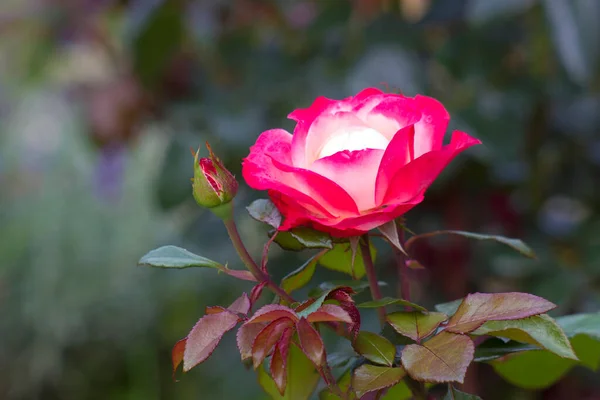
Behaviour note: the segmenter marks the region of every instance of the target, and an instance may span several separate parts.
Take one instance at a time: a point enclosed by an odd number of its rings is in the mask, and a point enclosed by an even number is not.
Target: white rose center
[[[389,140],[375,129],[364,127],[352,127],[343,129],[343,132],[338,133],[334,133],[322,148],[318,155],[318,159],[330,156],[344,150],[352,151],[368,149],[378,149],[385,150],[389,143]]]

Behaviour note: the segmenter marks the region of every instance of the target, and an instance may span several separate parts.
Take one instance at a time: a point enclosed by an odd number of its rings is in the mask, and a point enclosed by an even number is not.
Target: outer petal
[[[395,204],[404,203],[413,199],[415,195],[424,192],[431,184],[439,174],[449,163],[454,157],[464,150],[481,142],[465,133],[460,131],[453,132],[451,143],[440,150],[429,152],[417,158],[399,170],[391,180],[387,191],[383,200],[383,204]]]
[[[381,205],[384,197],[391,181],[397,172],[399,170],[414,159],[414,140],[415,132],[414,125],[408,125],[397,132],[386,149],[379,166],[375,184],[375,205]]]
[[[380,162],[384,153],[384,150],[368,149],[355,151],[342,151],[328,157],[321,158],[312,164],[311,169],[317,173],[330,179],[342,187],[354,200],[359,210],[367,210],[375,207],[375,183]]]
[[[390,206],[361,216],[348,218],[333,224],[326,224],[328,221],[317,221],[312,224],[315,229],[327,232],[336,237],[345,237],[361,235],[383,224],[399,217],[407,212],[422,201],[424,197],[420,194],[407,203]]]
[[[272,158],[276,158],[284,162],[290,163],[290,148],[292,137],[289,133],[281,129],[274,129],[263,132],[259,137],[255,145],[250,148],[250,153],[243,162],[242,175],[249,186],[258,190],[274,189],[283,194],[292,198],[310,212],[317,215],[326,216],[333,216],[319,202],[311,197],[310,192],[304,192],[297,184],[294,176],[280,170],[273,165]]]
[[[425,96],[417,95],[414,99],[415,105],[421,112],[421,120],[415,124],[415,157],[419,157],[424,154],[434,150],[438,150],[442,148],[443,141],[450,117],[447,111],[440,102],[432,98]]]

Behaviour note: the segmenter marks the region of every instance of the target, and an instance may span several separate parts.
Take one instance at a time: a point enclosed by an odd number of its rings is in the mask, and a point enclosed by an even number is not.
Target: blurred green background
[[[161,244],[177,244],[237,268],[242,268],[216,218],[196,206],[189,191],[193,160],[188,150],[208,140],[230,169],[240,176],[240,162],[260,132],[275,127],[294,129],[286,115],[295,108],[308,106],[317,95],[343,99],[368,86],[399,90],[408,95],[423,93],[441,100],[452,115],[451,128],[464,130],[485,143],[458,158],[431,189],[425,202],[407,216],[412,230],[459,229],[521,237],[538,252],[538,261],[523,259],[501,246],[450,238],[419,242],[416,254],[427,270],[413,273],[414,300],[428,305],[461,297],[471,291],[530,291],[560,304],[559,314],[599,310],[600,299],[600,0],[3,0],[0,11],[0,399],[264,399],[253,374],[240,363],[233,335],[229,333],[209,361],[172,383],[169,350],[196,322],[206,305],[227,304],[250,285],[208,270],[165,271],[135,267],[140,255]],[[600,377],[577,367],[559,383],[543,391],[527,392],[501,381],[486,364],[471,367],[464,389],[492,399],[600,399]],[[244,206],[264,193],[253,193],[243,186],[236,200],[240,230],[252,252],[258,256],[266,239],[264,227],[246,217]],[[272,250],[272,273],[278,278],[298,266],[306,256]],[[394,294],[394,268],[385,250],[377,259],[381,277],[390,281],[389,294]],[[322,272],[319,277],[341,279],[345,277]]]

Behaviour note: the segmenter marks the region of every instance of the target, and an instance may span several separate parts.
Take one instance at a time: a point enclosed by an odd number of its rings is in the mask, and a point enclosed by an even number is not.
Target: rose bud
[[[199,205],[208,208],[221,218],[226,218],[230,213],[230,204],[237,192],[238,188],[238,184],[234,176],[227,170],[219,159],[214,154],[208,143],[205,144],[209,152],[209,158],[199,158],[200,149],[195,154],[194,165],[193,194],[196,201]],[[228,212],[223,215],[221,211],[226,204]]]

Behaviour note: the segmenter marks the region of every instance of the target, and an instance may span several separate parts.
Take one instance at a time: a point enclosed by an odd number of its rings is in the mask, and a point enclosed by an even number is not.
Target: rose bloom
[[[454,157],[464,150],[482,142],[461,131],[454,131],[449,144],[443,146],[443,140],[450,116],[443,105],[433,98],[418,95],[413,98],[369,88],[354,96],[339,101],[319,96],[309,108],[294,110],[288,117],[297,122],[293,135],[282,129],[274,129],[263,132],[243,162],[243,177],[251,188],[266,191],[285,219],[278,230],[288,230],[297,226],[310,226],[338,237],[360,235],[401,216],[423,200],[425,191]]]

